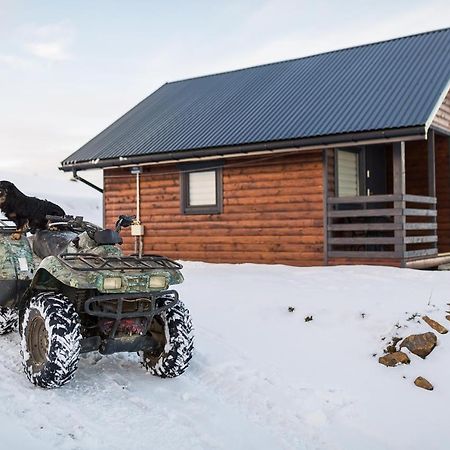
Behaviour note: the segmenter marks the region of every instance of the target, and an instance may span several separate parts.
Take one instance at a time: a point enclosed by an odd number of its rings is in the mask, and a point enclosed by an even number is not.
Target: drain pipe
[[[134,222],[131,227],[131,234],[135,239],[135,255],[136,253],[140,259],[143,253],[143,240],[144,228],[141,223],[140,216],[140,205],[141,201],[140,194],[140,176],[142,172],[142,167],[135,166],[131,168],[131,174],[136,175],[136,218]]]
[[[101,193],[105,192],[103,190],[103,189],[95,185],[89,181],[83,178],[78,175],[76,170],[74,169],[72,172],[72,176],[71,180],[74,181],[79,181],[96,190]]]

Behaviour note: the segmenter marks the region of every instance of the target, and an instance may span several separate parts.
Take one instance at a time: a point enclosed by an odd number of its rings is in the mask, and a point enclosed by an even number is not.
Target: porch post
[[[436,178],[435,155],[435,135],[434,130],[430,129],[428,133],[427,139],[428,157],[428,195],[431,197],[436,197]]]
[[[328,166],[329,162],[328,153],[328,149],[322,149],[323,179],[323,228],[323,236],[324,242],[323,246],[324,256],[323,254],[324,261],[324,265],[327,266],[328,264],[328,196],[329,192],[328,183]]]
[[[406,193],[405,164],[405,141],[393,143],[393,194],[403,196],[398,200],[394,201],[394,209],[401,209],[401,215],[394,215],[394,223],[398,225],[398,229],[394,230],[395,244],[395,252],[401,260],[401,264],[403,267],[405,262],[404,260],[406,251],[405,236],[406,231],[405,228],[406,219],[404,214],[405,202],[403,197]]]

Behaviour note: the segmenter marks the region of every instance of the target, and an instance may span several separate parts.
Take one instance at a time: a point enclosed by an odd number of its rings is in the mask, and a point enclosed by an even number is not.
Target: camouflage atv
[[[59,387],[71,380],[77,368],[80,354],[95,351],[105,355],[121,352],[139,352],[143,365],[151,374],[164,378],[178,376],[186,370],[193,352],[192,326],[189,312],[179,299],[177,292],[168,287],[182,282],[181,264],[157,255],[124,256],[120,247],[122,240],[119,234],[121,228],[131,225],[132,218],[121,215],[114,230],[102,229],[77,217],[52,217],[48,230],[37,231],[31,242],[24,236],[19,240],[12,240],[11,235],[15,230],[13,224],[0,220],[0,335],[13,331],[19,322],[23,368],[30,381],[36,385],[45,388]]]

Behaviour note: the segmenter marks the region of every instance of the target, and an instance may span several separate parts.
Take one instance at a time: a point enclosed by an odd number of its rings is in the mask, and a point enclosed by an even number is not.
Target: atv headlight
[[[150,288],[159,289],[165,289],[167,285],[167,280],[165,276],[159,275],[161,276],[152,276],[149,281],[149,286]]]
[[[103,279],[103,289],[106,290],[111,290],[120,289],[122,286],[122,279],[118,277],[109,277]]]

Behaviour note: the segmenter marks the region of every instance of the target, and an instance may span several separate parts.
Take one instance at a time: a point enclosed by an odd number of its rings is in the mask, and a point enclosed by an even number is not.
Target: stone
[[[446,315],[446,318],[449,322],[450,320],[450,315]]]
[[[416,378],[416,379],[414,382],[415,385],[419,387],[430,391],[434,389],[433,385],[427,380],[424,378],[420,376]]]
[[[384,351],[384,353],[393,353],[397,352],[397,350],[396,345],[403,339],[399,337],[393,337],[391,342],[389,343]]]
[[[389,353],[379,358],[379,363],[384,365],[388,367],[394,367],[398,365],[399,364],[409,364],[410,360],[408,356],[403,352],[399,351],[400,352]]]
[[[437,343],[437,339],[436,335],[432,332],[428,332],[421,334],[415,335],[411,335],[405,338],[400,345],[400,349],[405,347],[414,354],[424,359],[432,352],[435,347]]]
[[[432,328],[436,331],[441,334],[445,334],[449,332],[448,331],[444,326],[432,319],[427,316],[422,316],[422,319]]]

